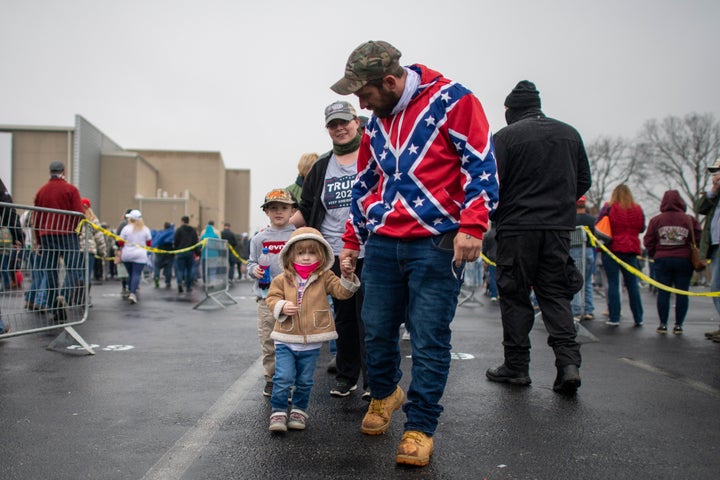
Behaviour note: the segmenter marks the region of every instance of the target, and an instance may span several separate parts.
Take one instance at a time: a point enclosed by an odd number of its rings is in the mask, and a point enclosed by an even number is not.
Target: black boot
[[[581,385],[581,379],[579,373],[579,367],[576,365],[567,365],[557,368],[557,376],[553,386],[553,391],[561,393],[571,395],[575,394],[577,390]]]
[[[531,380],[527,372],[528,371],[518,371],[508,368],[504,363],[498,367],[488,369],[486,372],[486,377],[492,381],[502,383],[508,383],[516,385],[531,385]]]

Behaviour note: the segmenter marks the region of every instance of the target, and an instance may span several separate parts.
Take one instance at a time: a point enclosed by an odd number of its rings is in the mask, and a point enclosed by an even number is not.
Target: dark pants
[[[60,287],[58,277],[59,260],[62,255],[65,263],[66,270],[72,274],[76,273],[79,269],[81,258],[79,248],[79,240],[77,234],[73,233],[58,235],[44,235],[40,237],[42,254],[40,267],[47,279],[48,302],[48,307],[52,310],[58,309],[58,302],[57,298],[60,293]]]
[[[159,280],[161,273],[164,277],[165,283],[168,288],[171,284],[172,274],[172,270],[174,263],[174,255],[170,254],[163,254],[157,253],[155,257],[154,279]]]
[[[363,377],[363,387],[367,387],[365,359],[364,328],[361,316],[361,312],[363,300],[363,287],[347,300],[333,299],[336,328],[338,335],[336,342],[336,358],[337,370],[336,379],[348,381],[351,385],[357,383],[361,373]],[[355,274],[361,279],[362,273],[363,259],[357,259]],[[332,269],[335,274],[340,276],[339,260],[336,256]]]
[[[548,344],[555,353],[557,367],[568,365],[581,365],[580,347],[576,340],[576,332],[571,309],[571,298],[582,286],[582,277],[569,255],[569,232],[548,230],[532,231],[510,231],[500,230],[497,235],[497,280],[503,328],[503,341],[506,365],[516,371],[527,372],[530,360],[530,346],[529,334],[533,326],[535,314],[530,297],[531,287],[534,291],[548,334]]]
[[[654,260],[655,270],[655,279],[662,284],[684,291],[688,291],[694,270],[690,259],[686,257],[663,257]],[[667,325],[669,317],[670,303],[670,292],[659,289],[657,296],[657,308],[659,319],[661,324]],[[683,325],[685,317],[687,313],[689,304],[689,297],[686,295],[675,295],[675,324],[679,326]]]
[[[184,283],[187,289],[191,289],[193,278],[192,272],[194,263],[194,255],[192,251],[180,253],[175,256],[176,272],[178,286],[180,286]]]

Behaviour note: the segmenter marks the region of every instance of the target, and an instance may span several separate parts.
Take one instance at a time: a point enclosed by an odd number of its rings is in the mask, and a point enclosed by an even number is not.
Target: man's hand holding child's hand
[[[351,258],[347,257],[341,260],[340,268],[342,277],[348,280],[352,280],[354,271],[354,266]]]

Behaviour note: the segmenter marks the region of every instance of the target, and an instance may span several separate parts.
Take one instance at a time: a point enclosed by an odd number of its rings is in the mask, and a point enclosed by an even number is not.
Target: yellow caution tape
[[[138,244],[131,244],[137,247],[153,253],[164,254],[178,254],[193,250],[198,247],[204,247],[208,239],[204,239],[194,245],[183,249],[169,251]],[[82,219],[75,230],[80,234],[83,224],[86,224],[90,226],[94,229],[101,232],[106,236],[112,238],[117,241],[128,243],[123,239],[113,232],[91,222],[86,219]],[[232,254],[243,263],[247,263],[247,260],[240,257],[234,249],[229,244],[228,247]]]
[[[658,282],[632,266],[622,261],[616,256],[601,242],[593,235],[589,227],[582,226],[586,233],[591,239],[591,243],[594,247],[598,247],[622,267],[645,282],[659,289],[680,295],[707,297],[720,297],[720,291],[712,292],[691,292],[677,289]]]

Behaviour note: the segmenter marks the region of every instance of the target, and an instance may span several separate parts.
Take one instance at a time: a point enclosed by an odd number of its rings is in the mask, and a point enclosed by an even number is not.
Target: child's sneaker
[[[305,430],[306,426],[307,415],[302,410],[296,409],[292,409],[290,413],[289,418],[287,424],[287,428],[295,430]]]
[[[277,432],[287,432],[287,423],[286,425],[287,418],[287,414],[284,412],[275,412],[271,414],[270,421],[269,430]]]
[[[673,333],[676,335],[680,335],[683,334],[683,330],[682,326],[678,325],[675,325],[673,329]]]
[[[667,326],[664,324],[660,324],[656,330],[657,333],[660,334],[666,334],[667,332]]]

